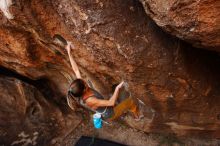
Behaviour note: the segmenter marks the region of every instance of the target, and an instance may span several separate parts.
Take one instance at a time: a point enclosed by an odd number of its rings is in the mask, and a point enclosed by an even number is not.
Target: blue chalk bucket
[[[98,129],[102,128],[102,123],[101,114],[99,113],[97,113],[93,115],[93,123],[95,128]]]

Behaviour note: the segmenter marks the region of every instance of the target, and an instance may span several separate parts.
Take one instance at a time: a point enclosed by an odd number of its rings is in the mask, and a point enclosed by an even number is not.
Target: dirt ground
[[[61,143],[57,145],[68,146],[73,146],[81,136],[89,136],[114,141],[123,144],[131,146],[220,146],[220,140],[215,139],[209,140],[209,139],[187,138],[178,138],[174,135],[170,134],[169,135],[165,135],[153,133],[145,133],[129,127],[130,126],[125,126],[125,123],[121,123],[124,121],[119,121],[111,123],[111,125],[105,124],[103,124],[103,128],[99,129],[95,129],[92,124],[92,120],[87,120],[77,126],[65,139],[62,143]]]

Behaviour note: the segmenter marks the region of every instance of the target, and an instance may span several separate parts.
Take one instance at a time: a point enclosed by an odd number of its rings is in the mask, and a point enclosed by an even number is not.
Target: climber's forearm
[[[103,107],[110,106],[114,106],[116,101],[118,97],[119,91],[119,89],[117,88],[112,96],[109,100],[99,99],[95,98],[91,98],[87,99],[92,101],[89,101],[93,104],[94,108]]]
[[[117,99],[119,95],[119,92],[120,88],[117,88],[117,86],[112,96],[109,100],[110,104],[113,106],[114,106]]]
[[[67,40],[67,46],[65,47],[68,53],[68,54],[72,68],[76,76],[76,78],[81,78],[81,75],[78,67],[74,59],[73,60],[73,56],[71,54],[71,49],[75,48],[74,47],[71,42],[68,42]]]
[[[71,52],[68,52],[68,54],[72,68],[76,76],[76,78],[81,78],[81,75],[78,67],[76,63],[71,54]]]

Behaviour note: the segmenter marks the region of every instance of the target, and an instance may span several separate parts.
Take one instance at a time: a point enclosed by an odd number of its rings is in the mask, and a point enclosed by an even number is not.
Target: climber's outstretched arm
[[[122,87],[124,83],[125,82],[121,82],[115,89],[114,93],[110,99],[108,100],[94,98],[92,97],[87,99],[87,101],[91,106],[91,107],[95,109],[99,107],[114,106],[116,101],[118,97],[120,88],[122,88]]]
[[[66,47],[66,51],[67,50],[71,65],[74,72],[76,76],[76,78],[81,79],[81,75],[78,67],[74,59],[73,60],[73,56],[71,54],[71,50],[74,46],[70,43],[72,42],[66,42],[68,43]]]

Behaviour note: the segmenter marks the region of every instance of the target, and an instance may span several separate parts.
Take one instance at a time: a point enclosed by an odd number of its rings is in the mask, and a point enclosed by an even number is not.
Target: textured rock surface
[[[198,47],[214,49],[215,50],[220,51],[220,16],[219,18],[220,12],[220,1],[216,0],[159,0],[139,0],[142,2],[146,12],[158,25],[168,32],[180,38],[189,42]]]
[[[174,133],[180,135],[212,137],[211,138],[220,137],[220,97],[220,83],[219,70],[220,60],[220,56],[216,53],[199,50],[176,39],[166,34],[147,17],[141,4],[137,1],[127,0],[126,3],[122,0],[108,1],[73,1],[59,0],[55,1],[43,0],[34,0],[26,2],[22,1],[17,1],[10,9],[15,18],[9,21],[2,15],[0,31],[0,64],[5,67],[33,80],[46,79],[54,86],[53,91],[59,96],[53,97],[56,103],[65,99],[64,96],[70,80],[74,77],[73,75],[65,53],[62,49],[52,43],[52,38],[54,34],[60,34],[74,43],[75,47],[72,53],[82,72],[85,77],[93,81],[96,87],[105,94],[110,92],[105,89],[110,89],[112,85],[121,81],[125,80],[129,83],[133,96],[137,97],[145,103],[149,112],[144,120],[139,123],[135,123],[128,119],[128,124],[137,129],[147,132]]]
[[[0,110],[0,143],[6,145],[43,145],[54,144],[59,142],[68,134],[72,128],[78,125],[80,121],[80,119],[73,115],[66,116],[57,106],[43,96],[37,89],[32,86],[17,79],[13,78],[8,78],[0,75],[0,91],[1,95]]]

